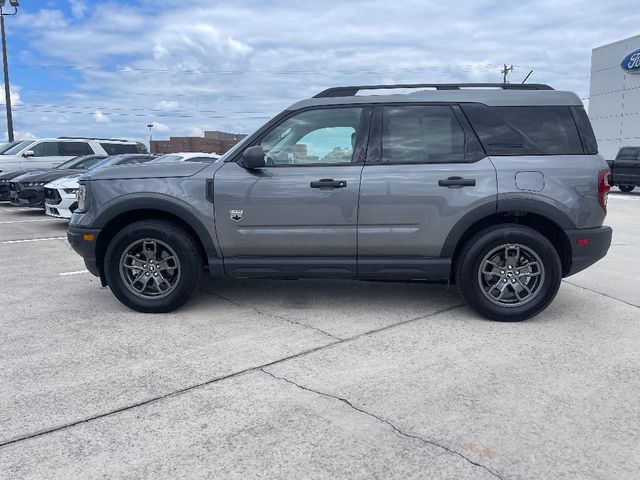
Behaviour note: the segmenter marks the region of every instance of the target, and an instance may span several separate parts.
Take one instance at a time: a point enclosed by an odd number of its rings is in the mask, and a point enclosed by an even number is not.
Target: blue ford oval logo
[[[637,49],[628,54],[621,62],[620,66],[625,72],[629,73],[640,74],[640,49]]]

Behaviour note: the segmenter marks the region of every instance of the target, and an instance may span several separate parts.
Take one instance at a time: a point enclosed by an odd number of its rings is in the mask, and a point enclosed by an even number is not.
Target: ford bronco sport
[[[141,312],[168,312],[184,304],[196,289],[204,269],[213,277],[270,278],[343,278],[375,280],[449,282],[457,284],[466,302],[483,316],[500,321],[519,321],[536,315],[549,305],[558,291],[561,279],[588,267],[608,253],[612,231],[603,225],[609,188],[607,163],[598,153],[594,135],[580,99],[573,93],[556,91],[545,85],[459,84],[415,84],[331,88],[289,107],[232,149],[216,163],[160,164],[103,169],[83,176],[78,193],[79,208],[72,216],[67,237],[75,250],[83,256],[88,269],[126,305]],[[421,89],[411,94],[358,95],[359,91],[396,88]]]

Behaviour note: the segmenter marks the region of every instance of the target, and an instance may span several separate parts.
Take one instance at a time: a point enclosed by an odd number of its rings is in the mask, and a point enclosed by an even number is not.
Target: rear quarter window
[[[597,153],[597,145],[588,119],[580,117],[580,111],[568,106],[527,106],[491,107],[481,104],[464,104],[462,107],[485,149],[488,155],[559,155],[590,154]]]
[[[129,144],[107,143],[100,143],[101,146],[105,151],[108,155],[133,154],[140,153],[138,146],[134,144]]]
[[[497,107],[496,109],[507,122],[527,137],[545,154],[584,154],[582,143],[570,107]]]
[[[616,157],[616,160],[638,160],[640,152],[640,147],[625,147],[620,149]]]

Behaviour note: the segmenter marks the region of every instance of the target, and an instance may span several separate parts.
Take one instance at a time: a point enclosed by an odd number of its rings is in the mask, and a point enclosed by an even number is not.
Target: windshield
[[[144,163],[150,161],[156,157],[150,156],[143,156],[121,155],[113,155],[115,156],[110,156],[92,166],[90,169],[94,169],[123,164],[138,163]]]
[[[106,157],[105,156],[91,155],[84,155],[75,157],[59,165],[55,168],[60,170],[69,169],[88,169]]]
[[[24,141],[19,143],[13,147],[7,150],[2,154],[6,155],[14,155],[21,151],[24,148],[33,143],[33,140],[29,141]]]
[[[179,155],[163,155],[153,160],[153,163],[171,163],[178,162],[182,161],[183,157]]]

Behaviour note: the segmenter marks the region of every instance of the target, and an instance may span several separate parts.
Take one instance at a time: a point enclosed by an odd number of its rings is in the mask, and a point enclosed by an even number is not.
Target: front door
[[[484,152],[463,115],[455,105],[403,105],[378,107],[375,113],[367,163],[362,174],[359,219],[358,247],[359,251],[359,276],[363,278],[448,279],[451,260],[445,252],[446,239],[456,224],[463,216],[482,210],[494,214],[497,191],[495,168]]]
[[[326,276],[352,278],[356,276],[357,240],[357,214],[360,180],[366,148],[370,109],[360,107],[318,108],[299,112],[286,118],[252,144],[264,147],[266,168],[248,170],[230,161],[214,173],[214,203],[217,235],[227,275],[237,276],[284,277]]]

